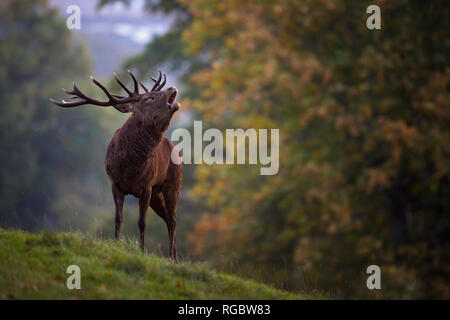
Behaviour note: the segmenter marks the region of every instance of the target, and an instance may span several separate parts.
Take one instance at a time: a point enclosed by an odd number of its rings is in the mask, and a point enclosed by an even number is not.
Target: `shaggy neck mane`
[[[121,149],[127,152],[123,155],[127,162],[139,165],[144,165],[148,159],[153,157],[156,148],[162,139],[163,133],[153,124],[144,123],[139,117],[134,114],[132,114],[122,127],[120,131],[119,138],[120,144],[125,144],[126,148]]]

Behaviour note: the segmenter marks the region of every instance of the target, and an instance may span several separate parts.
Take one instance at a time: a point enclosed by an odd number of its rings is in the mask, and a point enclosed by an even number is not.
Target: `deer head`
[[[91,76],[91,80],[107,95],[109,101],[102,101],[96,100],[87,96],[78,89],[75,83],[73,85],[73,91],[63,89],[66,93],[72,95],[71,99],[78,99],[77,101],[69,102],[63,100],[59,102],[49,98],[51,102],[58,106],[67,108],[90,104],[96,106],[107,107],[111,106],[123,113],[131,112],[145,124],[153,126],[160,131],[164,131],[168,126],[173,115],[180,107],[179,103],[175,101],[178,92],[176,88],[171,87],[163,91],[161,91],[166,82],[166,75],[160,71],[158,79],[152,78],[155,83],[149,91],[141,82],[140,84],[145,92],[141,94],[139,90],[138,82],[132,72],[128,70],[134,84],[134,90],[130,91],[118,78],[115,73],[114,76],[119,85],[127,92],[128,97],[111,94],[106,88]]]

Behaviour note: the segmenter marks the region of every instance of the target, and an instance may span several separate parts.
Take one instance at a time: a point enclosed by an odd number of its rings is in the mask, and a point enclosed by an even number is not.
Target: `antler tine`
[[[160,70],[159,71],[159,75],[158,79],[155,83],[151,90],[149,91],[158,91],[156,90],[159,85],[160,82],[162,78],[162,74]],[[153,77],[152,79],[154,80]]]
[[[130,97],[132,94],[132,93],[118,78],[116,74],[116,73],[113,72],[114,77],[119,84],[128,94]]]
[[[101,84],[91,75],[90,78],[96,85],[102,89],[109,99],[109,101],[115,101],[115,99],[107,89]]]
[[[149,92],[147,88],[146,88],[142,82],[140,82],[140,84],[147,94]]]
[[[134,94],[137,95],[139,94],[139,90],[138,83],[133,73],[129,70],[128,71],[128,72],[132,78],[133,79],[134,87]]]
[[[63,100],[60,102],[57,101],[50,98],[49,99],[50,101],[56,105],[62,107],[76,107],[81,105],[88,104],[88,102],[84,100],[77,101],[73,102],[68,102],[64,100]]]
[[[160,84],[156,90],[157,91],[161,90],[164,86],[166,83],[166,77],[165,73],[162,73],[164,78],[163,82]]]
[[[64,89],[62,90],[64,91],[68,94],[75,96],[76,97],[71,97],[73,98],[77,97],[82,99],[83,100],[72,102],[69,103],[73,105],[71,106],[77,106],[74,104],[78,103],[82,103],[78,105],[89,103],[96,105],[103,106],[109,106],[109,100],[108,102],[104,102],[100,101],[90,98],[80,91],[77,87],[74,81],[73,84],[73,90],[71,91]],[[90,79],[93,79],[92,75]],[[64,99],[63,102],[65,102]],[[68,103],[67,101],[66,104]]]

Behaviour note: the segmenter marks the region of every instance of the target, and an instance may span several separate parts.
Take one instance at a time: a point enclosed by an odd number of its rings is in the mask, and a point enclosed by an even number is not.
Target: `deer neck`
[[[131,162],[144,165],[148,160],[148,159],[153,157],[156,148],[162,140],[163,134],[152,124],[147,124],[135,115],[132,115],[123,126],[120,133],[120,139],[126,146],[127,157],[127,162]]]

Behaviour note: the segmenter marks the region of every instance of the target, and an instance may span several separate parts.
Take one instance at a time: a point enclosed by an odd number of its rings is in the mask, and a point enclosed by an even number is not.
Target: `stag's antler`
[[[127,93],[128,97],[111,94],[104,86],[91,76],[91,80],[99,87],[101,88],[108,98],[108,101],[101,101],[88,97],[78,89],[75,83],[73,83],[73,90],[70,91],[63,89],[66,93],[72,95],[71,99],[75,99],[79,98],[80,100],[69,102],[63,100],[60,102],[49,98],[51,102],[61,107],[75,107],[88,104],[105,107],[112,106],[123,112],[122,108],[116,106],[138,101],[140,96],[138,83],[133,73],[129,69],[128,71],[134,83],[134,90],[132,92],[120,81],[115,73],[113,73],[114,77],[119,84]],[[150,91],[160,91],[166,82],[166,75],[160,71],[158,80],[152,78],[155,84]],[[147,88],[141,83],[140,84],[146,92],[149,92]],[[161,83],[162,76],[164,76],[164,81]]]
[[[121,104],[127,104],[125,103],[135,102],[139,100],[139,93],[138,88],[137,81],[133,74],[129,71],[130,75],[133,79],[134,83],[134,92],[130,92],[128,88],[119,80],[115,74],[114,75],[115,78],[128,94],[130,96],[126,97],[127,98],[112,94],[92,76],[90,76],[91,80],[99,87],[101,88],[108,98],[108,101],[101,101],[91,98],[87,96],[78,89],[75,83],[73,83],[73,90],[69,91],[65,89],[63,89],[67,94],[74,95],[70,98],[73,99],[80,98],[80,100],[72,102],[68,102],[64,100],[60,102],[50,99],[50,101],[57,105],[61,107],[75,107],[83,105],[88,104],[105,107],[110,106],[115,106]]]

